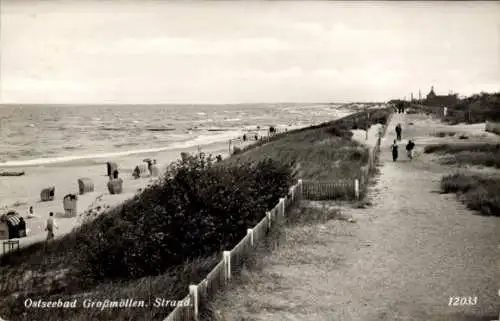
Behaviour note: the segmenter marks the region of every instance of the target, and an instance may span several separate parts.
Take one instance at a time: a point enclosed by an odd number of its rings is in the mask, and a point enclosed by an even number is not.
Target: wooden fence
[[[346,179],[334,181],[314,181],[308,180],[303,182],[303,194],[302,196],[304,200],[334,200],[338,199],[351,200],[358,200],[363,196],[367,189],[370,177],[376,167],[380,150],[381,139],[386,133],[388,124],[392,118],[392,113],[386,123],[382,128],[380,135],[377,139],[376,145],[369,149],[368,160],[367,164],[365,166],[361,167],[357,176],[351,179]]]
[[[223,252],[222,259],[212,270],[199,284],[189,286],[189,293],[183,300],[191,303],[187,306],[177,306],[167,317],[164,321],[189,321],[198,320],[200,304],[205,301],[211,298],[220,290],[227,286],[230,282],[232,277],[242,266],[245,260],[248,256],[259,243],[263,242],[268,234],[278,221],[283,219],[292,207],[300,201],[303,187],[303,183],[300,179],[298,183],[291,187],[287,196],[280,199],[278,203],[274,208],[267,212],[265,217],[253,228],[247,230],[247,234],[233,249]]]
[[[346,196],[351,199],[359,199],[361,195],[367,188],[369,176],[376,166],[378,154],[380,150],[381,136],[385,135],[390,117],[380,134],[375,146],[369,149],[369,156],[368,163],[360,169],[358,176],[354,179],[334,182],[319,182],[299,180],[295,185],[291,187],[287,196],[280,199],[278,203],[274,208],[267,212],[265,217],[253,228],[247,230],[247,234],[233,249],[222,252],[222,259],[199,284],[189,286],[189,294],[182,300],[191,302],[188,306],[177,306],[167,317],[164,321],[189,321],[198,320],[200,304],[207,301],[231,282],[232,275],[238,273],[248,256],[258,244],[263,242],[268,234],[278,223],[284,219],[291,208],[302,200],[316,200],[335,199],[341,196]]]

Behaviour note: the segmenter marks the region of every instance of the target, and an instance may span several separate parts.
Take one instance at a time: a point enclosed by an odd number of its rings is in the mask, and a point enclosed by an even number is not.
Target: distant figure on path
[[[412,160],[412,152],[415,146],[415,145],[413,141],[409,140],[407,146],[406,145],[407,155],[409,160]]]
[[[54,228],[58,229],[58,226],[57,226],[53,217],[53,212],[50,212],[49,217],[47,220],[46,225],[45,231],[47,231],[47,241],[49,241],[53,239],[54,237]]]
[[[401,139],[401,133],[402,131],[401,124],[398,123],[395,129],[397,137],[397,140],[400,141]]]
[[[246,134],[244,134],[243,137],[243,141],[246,142],[247,138]]]
[[[391,149],[392,153],[393,161],[396,161],[398,157],[398,147],[397,142],[395,139],[392,145],[391,144]]]

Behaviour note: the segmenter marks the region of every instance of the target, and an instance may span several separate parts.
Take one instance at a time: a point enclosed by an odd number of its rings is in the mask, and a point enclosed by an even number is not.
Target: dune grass
[[[176,264],[155,274],[117,279],[99,279],[82,273],[81,259],[76,256],[76,249],[80,244],[82,237],[92,231],[92,222],[47,245],[36,244],[22,249],[16,253],[0,259],[0,316],[15,319],[27,315],[30,320],[125,320],[163,320],[174,307],[100,310],[96,309],[38,309],[36,314],[24,308],[22,300],[27,296],[56,300],[58,298],[77,298],[81,301],[90,293],[93,299],[119,299],[123,298],[152,299],[159,297],[169,300],[180,300],[186,295],[188,285],[201,281],[220,259],[220,251],[207,252],[202,255],[192,256],[187,255],[184,263]],[[358,173],[361,166],[365,165],[368,158],[367,149],[352,140],[350,129],[368,128],[371,123],[385,123],[389,114],[389,110],[374,111],[358,113],[339,120],[308,128],[276,135],[268,142],[260,142],[217,164],[223,168],[230,168],[234,165],[248,164],[252,165],[270,159],[280,163],[296,166],[298,176],[305,179],[326,180],[349,178]],[[145,217],[146,212],[129,212],[135,207],[157,211],[149,204],[155,194],[143,192],[131,202],[127,215]],[[125,221],[115,226],[109,225],[120,240],[120,230],[126,231]],[[123,210],[119,208],[113,213],[104,213],[100,228],[113,221],[107,217]],[[116,252],[112,254],[119,258],[121,253]],[[243,235],[247,230],[238,228]],[[86,244],[86,246],[99,246],[99,244]],[[140,219],[137,223],[148,221]],[[181,188],[189,188],[189,184]],[[159,262],[161,257],[154,259]]]
[[[360,112],[338,120],[309,128],[291,131],[267,143],[261,142],[238,151],[233,157],[225,160],[225,164],[234,164],[243,162],[257,162],[263,159],[270,158],[286,163],[293,163],[299,167],[297,176],[303,179],[325,181],[348,179],[352,178],[354,173],[359,172],[359,168],[367,163],[368,157],[367,149],[362,145],[352,140],[351,129],[367,129],[373,124],[380,123],[385,124],[390,113],[390,109],[383,109],[369,112],[371,117],[367,118],[367,112]]]
[[[443,177],[441,183],[441,191],[444,193],[456,193],[469,209],[477,211],[484,215],[491,215],[500,216],[500,177],[485,177],[477,175],[465,174],[454,174]]]
[[[485,215],[500,215],[500,177],[486,177],[464,173],[450,175],[443,177],[441,183],[441,191],[444,193],[456,193],[469,209],[477,211]],[[500,168],[500,144],[482,143],[462,143],[460,144],[441,144],[429,145],[424,148],[424,153],[436,153],[445,155],[441,162],[445,164],[462,164]]]
[[[424,149],[424,153],[436,153],[446,155],[441,161],[445,164],[464,164],[500,168],[500,144],[484,143],[459,143],[453,144],[446,143],[442,144],[427,145]]]
[[[440,138],[447,137],[452,137],[458,134],[456,133],[458,132],[448,131],[439,131],[433,134],[433,136],[437,137],[442,137]]]
[[[200,313],[202,321],[223,321],[227,319],[217,309],[222,307],[222,311],[229,311],[234,308],[243,313],[238,320],[250,320],[253,313],[268,309],[275,312],[280,311],[287,312],[292,307],[278,304],[269,296],[275,296],[275,291],[286,287],[286,280],[280,275],[273,273],[262,273],[274,249],[279,247],[282,254],[281,259],[285,257],[292,264],[310,264],[310,258],[316,255],[311,252],[304,253],[304,251],[296,248],[297,244],[310,246],[318,243],[315,239],[317,231],[317,224],[324,224],[333,220],[348,220],[339,207],[330,202],[310,202],[310,204],[299,205],[289,212],[280,229],[274,230],[268,241],[256,248],[255,252],[251,254],[242,271],[232,282],[228,290],[233,290],[230,297],[224,293],[220,293],[212,300],[203,304]],[[331,259],[332,263],[336,261],[336,257]],[[311,206],[315,203],[320,206]],[[238,287],[242,289],[235,291]]]

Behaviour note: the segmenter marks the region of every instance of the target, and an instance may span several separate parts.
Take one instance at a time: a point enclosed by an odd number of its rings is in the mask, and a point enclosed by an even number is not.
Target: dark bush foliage
[[[474,175],[455,174],[443,177],[441,183],[441,189],[443,193],[454,193],[458,194],[469,209],[477,211],[484,215],[491,215],[500,216],[500,195],[498,192],[500,189],[500,179],[496,178],[490,178]]]
[[[468,151],[469,152],[490,152],[496,153],[500,152],[500,144],[482,143],[474,143],[466,144],[468,143],[456,144],[450,144],[445,143],[441,144],[436,144],[428,145],[424,147],[424,153],[456,153]]]
[[[93,279],[135,278],[150,275],[156,275],[175,265],[182,264],[185,260],[216,253],[234,246],[246,233],[246,229],[253,226],[262,219],[265,213],[277,203],[279,197],[285,196],[292,183],[291,167],[270,160],[262,161],[253,166],[246,164],[229,167],[215,165],[211,157],[182,155],[182,159],[169,168],[164,183],[147,188],[139,195],[125,204],[119,209],[100,217],[90,224],[84,226],[79,233],[80,254],[79,261]]]

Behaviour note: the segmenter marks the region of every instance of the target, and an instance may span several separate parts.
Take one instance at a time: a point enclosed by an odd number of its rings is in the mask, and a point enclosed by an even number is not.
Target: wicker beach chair
[[[136,166],[133,172],[133,177],[137,179],[151,176],[151,174],[148,168],[148,165],[146,164],[140,164]]]
[[[120,178],[116,178],[118,179],[111,179],[107,184],[108,190],[110,193],[111,194],[121,194],[123,189],[123,180]]]
[[[73,217],[77,215],[77,195],[73,194],[67,194],[63,199],[63,206],[65,213],[66,217],[67,216]]]
[[[86,193],[89,193],[94,191],[94,185],[93,181],[89,178],[80,178],[79,180],[78,178],[79,194],[82,195]]]
[[[118,170],[118,166],[117,163],[113,162],[107,162],[107,175],[108,177],[112,177],[113,173]]]
[[[41,201],[50,201],[54,200],[55,194],[55,187],[53,186],[49,187],[48,187],[42,190],[40,195],[41,197]]]

